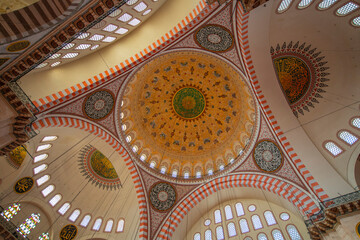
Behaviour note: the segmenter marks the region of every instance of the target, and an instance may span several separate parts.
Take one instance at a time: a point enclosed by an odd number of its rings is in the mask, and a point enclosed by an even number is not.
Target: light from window
[[[195,233],[194,238],[192,239],[197,240],[201,240],[201,236],[200,233]]]
[[[100,45],[98,44],[94,45],[93,45],[90,50],[94,50],[98,48]]]
[[[289,219],[290,217],[288,213],[281,213],[280,215],[280,219],[284,221],[290,220]]]
[[[350,145],[352,145],[359,140],[358,139],[358,138],[349,132],[347,131],[341,131],[339,134],[339,138],[341,139]]]
[[[131,142],[132,138],[129,134],[126,138],[126,142]]]
[[[161,172],[163,174],[165,174],[166,170],[166,167],[161,167],[160,173]]]
[[[205,233],[205,240],[212,240],[212,234],[211,230],[206,230]]]
[[[263,226],[261,222],[260,217],[258,215],[254,215],[251,217],[253,225],[255,230],[263,228]]]
[[[139,12],[141,12],[147,8],[147,6],[144,2],[140,2],[139,4],[134,7],[135,10]]]
[[[138,25],[141,21],[139,19],[135,18],[134,18],[129,22],[128,23],[129,25],[134,26]]]
[[[177,177],[177,173],[178,173],[175,169],[172,173],[172,177],[175,177],[173,178]]]
[[[50,185],[46,187],[46,188],[41,191],[42,195],[45,197],[46,197],[55,189],[54,185]]]
[[[214,212],[215,224],[222,222],[221,214],[220,210],[215,210]]]
[[[56,204],[57,206],[57,204],[62,198],[63,197],[59,194],[57,194],[52,198],[51,198],[49,202],[51,206],[52,204],[53,208]]]
[[[125,22],[129,21],[132,17],[133,16],[127,13],[125,13],[117,19],[120,21]]]
[[[113,17],[114,17],[118,16],[121,12],[121,9],[117,9],[108,16]]]
[[[132,150],[135,154],[138,150],[138,147],[136,145],[134,146],[133,146]]]
[[[48,65],[48,63],[46,62],[44,63],[39,64],[36,68],[39,69],[44,67]]]
[[[189,178],[189,172],[184,172],[184,177],[185,179]]]
[[[325,148],[334,156],[336,156],[343,152],[343,150],[337,145],[333,142],[328,142],[325,144]]]
[[[81,44],[79,45],[74,49],[79,50],[84,50],[89,48],[90,46],[91,48],[91,44]]]
[[[77,38],[78,39],[81,39],[79,40],[87,38],[90,34],[91,33],[84,33],[80,34]]]
[[[305,8],[311,4],[313,0],[300,0],[302,1],[298,4],[298,8],[301,8],[299,9],[304,8]]]
[[[292,240],[300,240],[302,239],[298,231],[294,225],[288,225],[286,228],[289,235],[291,239]]]
[[[235,224],[231,222],[227,225],[229,237],[232,237],[237,235],[235,227]]]
[[[100,218],[98,218],[94,223],[93,228],[92,226],[92,230],[99,231],[100,228],[102,223],[102,219]]]
[[[216,234],[217,240],[223,240],[224,238],[224,234],[222,226],[218,226],[216,229]]]
[[[113,224],[113,220],[109,219],[111,220],[108,220],[108,221],[105,228],[105,232],[111,232],[112,230]]]
[[[237,216],[241,216],[245,214],[244,213],[243,205],[239,202],[240,203],[236,203],[235,208],[236,208]]]
[[[277,10],[279,13],[286,11],[290,5],[293,0],[282,0],[282,1],[279,6]]]
[[[211,224],[211,220],[210,219],[206,219],[204,223],[205,226],[209,226]]]
[[[118,28],[119,27],[113,24],[111,24],[107,25],[105,28],[101,29],[108,32],[112,32]]]
[[[356,127],[356,128],[360,129],[360,118],[356,117],[358,118],[353,118],[351,122],[352,126]],[[357,23],[359,26],[360,22],[360,16],[356,18],[358,22]]]
[[[319,9],[322,10],[326,9],[330,7],[339,0],[323,0],[318,6]]]
[[[268,226],[275,225],[276,223],[275,217],[274,216],[272,212],[270,211],[265,211],[264,214],[264,216],[268,225]]]
[[[150,168],[154,168],[156,164],[156,163],[152,161],[150,164]]]
[[[275,228],[272,232],[273,239],[276,240],[284,240],[284,238],[280,230],[276,229]]]
[[[62,62],[58,61],[56,62],[52,64],[51,63],[51,67],[54,67],[60,64]]]
[[[151,9],[147,9],[142,15],[144,16],[148,14],[153,10]]]
[[[103,42],[112,42],[117,39],[115,38],[117,37],[113,37],[110,36],[106,37],[106,38],[101,41]]]
[[[48,167],[48,165],[46,164],[43,164],[39,165],[40,166],[34,168],[33,171],[34,171],[34,175],[35,175],[47,169]]]
[[[249,232],[249,227],[246,219],[241,219],[239,222],[241,233],[245,233]]]
[[[252,238],[248,236],[249,237],[245,237],[244,240],[252,240]]]
[[[59,137],[55,136],[45,136],[42,140],[42,142],[45,142],[54,141]],[[55,55],[54,53],[53,57]]]
[[[351,20],[353,21],[351,21],[352,25],[353,25],[357,27],[359,27],[360,25],[360,16],[357,17]],[[360,128],[360,122],[359,118],[357,118],[358,122],[358,128]]]
[[[52,145],[50,144],[46,144],[38,146],[36,151],[38,152],[41,151],[46,150],[50,148],[51,148]]]
[[[224,168],[224,165],[220,165],[219,168],[221,170],[225,169]]]
[[[124,132],[127,128],[125,124],[122,125],[122,129]]]
[[[78,53],[68,53],[61,58],[74,58],[80,54]]]
[[[69,49],[75,46],[75,44],[73,43],[67,43],[67,45],[66,43],[62,49]]]
[[[130,6],[136,3],[138,0],[129,0],[125,3]]]
[[[86,227],[87,227],[91,219],[91,216],[90,215],[86,215],[82,220],[80,224],[81,226]]]
[[[50,179],[50,176],[49,175],[45,175],[36,180],[38,186],[40,186],[46,182]]]
[[[68,203],[64,203],[58,211],[61,215],[63,215],[69,210],[71,205]]]
[[[254,205],[250,205],[248,208],[249,211],[252,212],[256,210],[256,206]]]
[[[143,153],[140,157],[141,162],[142,161],[146,160],[147,156],[144,154]]]
[[[211,169],[208,170],[208,175],[213,175],[213,170]]]
[[[43,154],[36,156],[34,159],[34,163],[35,163],[45,160],[48,156],[48,154]]]
[[[360,7],[359,6],[359,5],[353,2],[348,2],[348,3],[341,7],[337,9],[336,13],[340,16],[344,16],[350,13]]]
[[[200,178],[201,176],[201,172],[196,172],[196,178]]]
[[[75,209],[71,215],[70,214],[69,220],[73,222],[75,222],[79,216],[80,215],[80,211],[81,210],[77,209],[76,210]]]
[[[56,54],[52,54],[48,59],[55,59],[61,56],[61,54],[59,53],[54,53]],[[46,137],[45,136],[45,138],[46,138]],[[43,139],[43,141],[44,141],[44,140]]]
[[[266,235],[267,234],[261,233],[258,235],[258,240],[268,240],[268,239]]]
[[[117,228],[117,232],[123,232],[124,228],[124,223],[125,223],[123,219],[122,219],[120,220],[119,220]]]
[[[115,33],[120,34],[124,34],[128,32],[128,29],[120,27]]]
[[[226,206],[225,207],[225,214],[226,220],[232,219],[233,217],[232,210],[230,206],[228,205]]]
[[[104,38],[106,36],[103,35],[95,34],[88,40],[94,41],[98,41]]]

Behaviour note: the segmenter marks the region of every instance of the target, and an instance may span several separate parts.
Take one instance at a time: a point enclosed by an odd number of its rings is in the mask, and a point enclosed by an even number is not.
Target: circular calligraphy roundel
[[[75,238],[77,234],[78,231],[76,226],[71,224],[64,226],[61,231],[60,234],[60,239],[63,240],[71,240]]]
[[[24,177],[19,180],[18,180],[14,186],[14,191],[21,194],[22,193],[28,192],[33,187],[34,183],[34,179],[30,177]]]

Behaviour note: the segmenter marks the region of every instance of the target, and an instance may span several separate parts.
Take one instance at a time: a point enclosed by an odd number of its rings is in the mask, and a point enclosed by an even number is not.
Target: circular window
[[[249,211],[252,212],[256,210],[256,206],[254,205],[250,205],[248,208]]]
[[[206,219],[204,223],[205,226],[209,226],[211,224],[211,220],[210,219]]]
[[[284,221],[290,220],[289,219],[290,217],[288,213],[281,213],[280,215],[280,219]]]

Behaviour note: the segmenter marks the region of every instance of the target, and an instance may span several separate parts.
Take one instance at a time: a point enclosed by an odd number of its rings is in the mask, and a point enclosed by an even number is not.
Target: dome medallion
[[[174,51],[156,57],[146,63],[129,77],[123,86],[116,104],[117,129],[119,134],[137,160],[139,165],[150,171],[159,173],[159,176],[167,176],[167,179],[199,180],[208,175],[215,176],[220,172],[227,169],[228,165],[242,153],[251,139],[256,115],[254,101],[249,89],[242,76],[229,64],[215,55],[196,51]]]

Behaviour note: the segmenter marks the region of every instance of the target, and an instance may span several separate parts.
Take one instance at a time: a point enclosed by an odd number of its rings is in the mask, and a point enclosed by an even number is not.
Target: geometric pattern
[[[97,91],[89,96],[88,96],[84,102],[83,108],[86,115],[88,117],[94,120],[99,120],[104,118],[109,114],[110,114],[114,106],[114,98],[111,92],[104,90],[99,90],[101,91]]]
[[[271,141],[267,140],[263,140],[257,144],[253,152],[254,158],[254,160],[257,166],[262,170],[266,172],[274,172],[278,170],[282,166],[283,162],[283,158],[281,152],[281,151],[277,146],[276,144]]]
[[[231,32],[227,29],[219,25],[208,25],[201,27],[194,35],[195,41],[199,46],[207,50],[215,52],[224,52],[229,50],[233,45],[234,40],[233,39]]]
[[[151,204],[156,210],[161,211],[166,211],[172,207],[176,201],[176,190],[169,184],[165,182],[161,182],[152,186],[150,190],[149,196]]]
[[[323,97],[321,94],[326,92],[323,88],[328,86],[325,82],[330,81],[326,76],[330,74],[324,71],[330,68],[325,66],[327,62],[323,61],[324,57],[320,56],[321,52],[316,51],[316,48],[312,48],[311,45],[302,44],[300,45],[297,41],[294,45],[292,41],[289,44],[283,43],[281,48],[279,44],[274,48],[272,46],[270,52],[271,53],[276,73],[280,84],[284,93],[295,116],[298,117],[298,113],[304,115],[304,110],[308,112],[310,111],[309,107],[314,108],[314,103],[319,103],[319,99]]]

